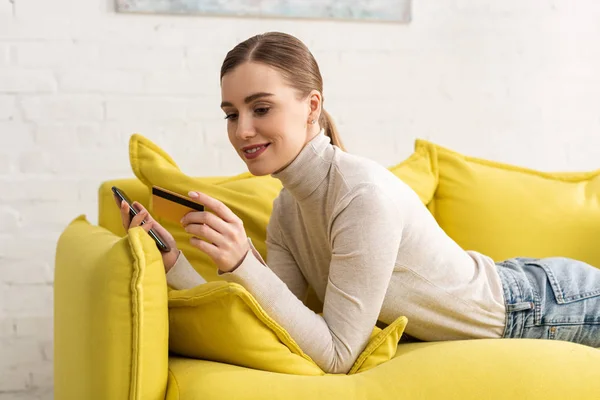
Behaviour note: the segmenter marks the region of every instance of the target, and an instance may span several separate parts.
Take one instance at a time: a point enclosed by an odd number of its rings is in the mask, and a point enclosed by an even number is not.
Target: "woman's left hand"
[[[187,194],[194,200],[204,205],[206,209],[212,210],[214,214],[206,211],[202,212],[196,211],[187,213],[181,221],[186,232],[195,236],[190,239],[191,244],[208,255],[216,264],[221,272],[230,272],[239,266],[250,249],[247,236],[241,219],[234,214],[230,209],[221,202],[203,193],[192,191]]]

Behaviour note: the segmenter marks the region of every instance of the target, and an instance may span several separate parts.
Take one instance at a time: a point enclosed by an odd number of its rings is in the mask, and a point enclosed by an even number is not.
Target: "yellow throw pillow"
[[[270,176],[254,176],[248,172],[229,177],[191,177],[182,172],[174,161],[167,153],[154,143],[140,134],[133,134],[129,140],[130,162],[134,173],[148,188],[149,193],[152,186],[156,185],[186,196],[190,190],[196,190],[207,194],[221,201],[243,220],[246,232],[261,255],[266,259],[266,227],[272,211],[273,202],[282,188],[281,182]],[[402,163],[388,169],[414,189],[425,204],[431,200],[436,186],[436,166],[426,146],[417,146],[414,153]],[[179,246],[195,269],[208,281],[223,280],[217,275],[217,270],[209,257],[194,247],[189,242],[190,235],[178,224],[156,218],[173,235]],[[150,212],[152,215],[152,202],[150,201]]]
[[[169,348],[173,353],[192,358],[215,361],[257,369],[283,373],[303,375],[323,375],[323,371],[303,352],[285,330],[272,320],[263,310],[249,292],[240,285],[223,281],[214,281],[186,290],[169,291]]]
[[[66,399],[164,399],[168,373],[168,317],[166,281],[162,258],[150,236],[140,227],[129,230],[128,236],[120,237],[104,228],[89,223],[82,214],[69,224],[59,238],[56,251],[55,292],[55,353],[55,397]]]
[[[365,349],[359,356],[348,374],[354,374],[364,372],[377,366],[389,360],[395,356],[397,350],[397,346],[408,322],[407,316],[400,316],[388,326],[383,329],[375,327],[370,338],[370,340]]]
[[[597,239],[600,235],[600,170],[588,172],[543,172],[468,156],[420,139],[419,146],[426,146],[437,161],[439,177],[437,190],[434,199],[435,217],[445,232],[464,248],[481,252],[498,261],[513,257],[540,257],[561,256],[575,258],[600,268],[600,253],[597,249]]]
[[[420,141],[416,141],[413,153],[407,159],[396,165],[389,168],[390,171],[408,185],[416,192],[423,204],[428,205],[432,200],[437,187],[438,167],[437,160],[431,152],[427,143]]]
[[[300,348],[284,329],[269,316],[265,312],[251,294],[238,284],[221,281],[207,283],[191,289],[174,291],[169,292],[169,347],[173,353],[188,357],[214,361],[274,372],[301,375],[324,375],[323,371]],[[348,374],[363,372],[392,358],[395,354],[398,342],[408,321],[405,317],[401,317],[383,330],[375,327],[368,344]]]

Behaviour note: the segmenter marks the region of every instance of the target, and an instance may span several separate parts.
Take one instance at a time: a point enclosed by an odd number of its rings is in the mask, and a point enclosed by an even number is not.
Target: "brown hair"
[[[324,103],[323,88],[323,80],[317,62],[307,47],[298,39],[288,34],[277,32],[269,32],[254,36],[240,43],[227,53],[221,68],[221,80],[226,73],[243,63],[251,61],[265,64],[278,69],[289,84],[294,88],[300,91],[303,96],[307,96],[312,90],[318,90],[322,96],[322,104]],[[338,131],[330,115],[322,108],[319,123],[333,144],[345,150]]]

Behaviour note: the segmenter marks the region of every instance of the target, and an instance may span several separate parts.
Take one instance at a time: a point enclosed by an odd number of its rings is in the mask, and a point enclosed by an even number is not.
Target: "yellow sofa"
[[[84,215],[75,218],[58,240],[55,267],[55,400],[136,399],[408,399],[600,399],[600,350],[562,341],[514,339],[486,339],[427,343],[401,339],[391,359],[378,361],[371,367],[352,374],[342,375],[278,372],[174,354],[169,344],[169,327],[174,326],[169,311],[172,293],[167,287],[160,256],[148,235],[139,228],[124,234],[110,189],[115,184],[147,207],[152,207],[148,184],[163,162],[169,177],[178,174],[174,161],[158,149],[142,154],[137,146],[144,138],[137,137],[132,143],[132,164],[146,160],[152,168],[142,171],[139,164],[133,165],[136,178],[110,180],[99,185],[99,225],[90,224]],[[600,171],[584,173],[544,173],[466,156],[426,141],[416,140],[414,154],[390,170],[414,188],[443,228],[464,247],[485,252],[496,260],[516,256],[542,257],[560,254],[600,265],[600,252],[596,246],[600,231]],[[201,178],[206,188],[229,180],[225,177]],[[215,279],[211,272],[195,264],[211,280]]]

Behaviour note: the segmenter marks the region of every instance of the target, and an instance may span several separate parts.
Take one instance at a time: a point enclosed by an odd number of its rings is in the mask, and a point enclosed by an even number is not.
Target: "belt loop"
[[[518,302],[520,303],[508,304],[507,303],[506,308],[507,312],[515,312],[534,309],[535,306],[533,302]]]

